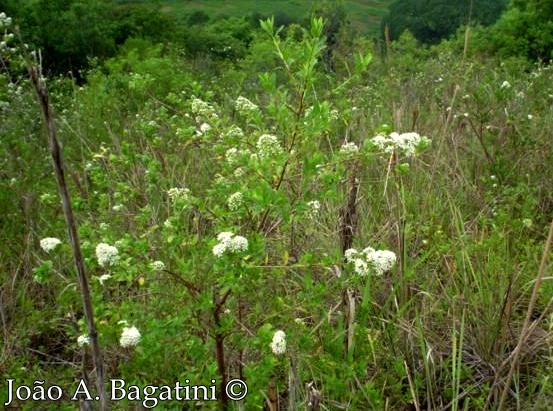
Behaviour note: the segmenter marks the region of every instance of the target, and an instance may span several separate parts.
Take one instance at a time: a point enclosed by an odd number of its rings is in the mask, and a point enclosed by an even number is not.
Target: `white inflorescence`
[[[85,345],[89,345],[91,341],[90,337],[86,334],[82,334],[84,335],[80,335],[77,339],[77,343],[79,347],[83,347]]]
[[[252,112],[255,112],[259,110],[258,106],[252,102],[248,99],[242,96],[240,96],[236,99],[235,103],[235,107],[238,112],[245,114]]]
[[[397,150],[404,155],[408,157],[413,157],[416,153],[417,149],[426,146],[430,144],[431,140],[426,137],[422,136],[415,132],[402,133],[392,132],[388,136],[378,135],[371,139],[371,142],[380,150],[389,154]]]
[[[230,210],[234,211],[238,210],[241,206],[243,202],[243,194],[240,192],[236,192],[229,196],[227,200],[227,204]]]
[[[12,21],[11,17],[8,17],[4,12],[0,12],[0,29],[9,27],[11,25]]]
[[[212,250],[213,254],[217,257],[221,257],[225,252],[234,253],[242,252],[247,251],[248,247],[248,242],[246,238],[242,236],[235,235],[231,232],[222,232],[216,237],[219,243],[214,246]]]
[[[268,159],[282,154],[283,150],[277,137],[273,135],[268,134],[264,134],[259,137],[256,145],[258,152],[258,157],[263,160],[264,159]]]
[[[40,240],[40,245],[42,249],[46,252],[49,252],[55,249],[61,242],[62,241],[57,238],[49,237],[47,237]]]
[[[238,126],[234,125],[231,125],[229,129],[224,133],[224,137],[230,139],[234,138],[235,139],[241,138],[244,137],[244,133],[242,129]]]
[[[394,252],[387,250],[376,250],[371,247],[367,247],[360,252],[352,248],[345,251],[344,255],[347,262],[353,264],[354,270],[358,275],[363,276],[367,275],[372,270],[374,274],[379,276],[390,270],[395,265],[397,258]]]
[[[191,103],[191,110],[197,117],[197,121],[202,119],[207,120],[214,120],[218,118],[217,114],[212,106],[206,102],[198,98],[194,98]]]
[[[119,257],[117,248],[108,244],[104,243],[99,243],[96,248],[96,255],[99,265],[103,267],[115,265],[117,262]]]
[[[283,355],[286,351],[286,335],[284,331],[280,330],[279,330],[274,333],[272,341],[270,344],[271,349],[275,355]]]
[[[307,204],[309,208],[308,212],[308,216],[313,219],[317,217],[320,211],[321,205],[319,201],[317,200],[312,200],[307,203]]]
[[[358,146],[353,142],[346,142],[341,146],[340,151],[341,153],[346,154],[354,154],[358,152],[359,150]]]
[[[153,271],[163,271],[165,268],[165,264],[161,261],[157,260],[153,262],[150,265]]]
[[[98,276],[98,280],[103,287],[104,282],[112,277],[110,274],[104,274],[99,277]]]
[[[168,190],[167,193],[169,197],[173,202],[178,201],[188,201],[190,198],[190,190],[187,188],[183,188],[175,187]]]
[[[138,329],[134,326],[130,327],[124,327],[120,339],[120,343],[121,347],[125,348],[135,346],[139,343],[141,339],[141,335]]]

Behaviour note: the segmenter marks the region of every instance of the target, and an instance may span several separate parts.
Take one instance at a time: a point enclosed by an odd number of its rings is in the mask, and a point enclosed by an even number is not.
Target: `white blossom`
[[[233,253],[247,251],[248,247],[248,241],[245,237],[237,235],[231,239],[229,247],[228,246],[229,251]]]
[[[190,199],[190,190],[187,188],[183,188],[175,187],[168,190],[167,193],[169,197],[173,202],[180,201],[189,201]]]
[[[279,330],[274,333],[270,347],[274,354],[277,355],[281,355],[285,354],[286,350],[286,335],[284,331],[280,330]]]
[[[352,248],[348,249],[343,253],[347,262],[353,262],[353,261],[358,254],[358,252],[356,249]]]
[[[430,144],[431,140],[426,137],[422,136],[415,132],[401,133],[393,132],[388,135],[390,136],[378,135],[371,139],[371,143],[379,150],[389,154],[396,150],[408,157],[411,157],[415,155],[418,148],[426,146]]]
[[[150,265],[153,271],[162,271],[165,269],[165,265],[162,261],[156,260],[157,261],[153,261]]]
[[[199,127],[199,133],[200,135],[208,132],[212,128],[211,125],[205,122],[203,122]]]
[[[367,275],[369,271],[369,267],[368,262],[361,258],[356,258],[352,260],[354,265],[354,270],[358,275],[363,276]]]
[[[375,271],[375,275],[381,275],[392,268],[395,264],[397,258],[394,252],[387,250],[377,250],[370,254],[367,259],[372,265]]]
[[[212,251],[215,256],[219,258],[226,252],[232,253],[236,253],[240,252],[247,251],[248,247],[248,240],[244,237],[239,235],[235,235],[231,232],[220,232],[217,237],[218,243],[213,247]]]
[[[312,200],[307,203],[307,204],[309,208],[308,212],[308,216],[313,219],[317,217],[320,211],[321,205],[319,201],[317,200]]]
[[[243,194],[240,192],[236,192],[229,196],[227,200],[227,204],[230,210],[234,211],[238,210],[241,206],[243,202]]]
[[[284,152],[277,137],[273,135],[268,134],[264,134],[259,137],[256,145],[258,152],[259,158],[263,160],[278,156]]]
[[[353,142],[346,142],[341,146],[340,151],[341,153],[346,154],[354,154],[358,152],[359,151],[359,147]]]
[[[85,345],[90,345],[91,341],[89,335],[85,334],[78,336],[77,341],[77,343],[79,347],[83,347]]]
[[[259,107],[252,102],[248,99],[242,96],[240,96],[236,99],[235,103],[235,107],[238,112],[245,114],[252,112],[255,112],[259,110]]]
[[[503,89],[509,89],[511,86],[509,82],[505,80],[506,81],[502,81],[504,82],[502,83],[500,88]]]
[[[198,118],[198,120],[205,119],[209,119],[213,120],[218,118],[217,114],[212,106],[206,102],[198,98],[194,98],[191,103],[191,110]]]
[[[99,265],[103,267],[107,266],[111,266],[116,264],[119,258],[118,253],[118,249],[115,247],[105,243],[99,243],[96,248],[96,255]]]
[[[395,265],[397,258],[394,252],[387,250],[376,250],[371,247],[366,247],[360,252],[353,248],[351,248],[345,251],[344,256],[347,262],[353,264],[354,270],[358,275],[363,276],[367,275],[371,270],[376,275],[381,275],[392,268]]]
[[[104,274],[100,276],[99,275],[98,280],[103,287],[104,282],[112,277],[110,274]]]
[[[120,339],[120,343],[121,347],[125,348],[135,346],[139,343],[141,339],[141,335],[138,329],[134,326],[130,327],[124,327]]]
[[[242,129],[238,126],[234,125],[231,125],[229,129],[224,133],[224,137],[230,139],[238,139],[244,137],[244,133]]]
[[[40,245],[42,249],[46,252],[49,252],[54,250],[61,242],[62,241],[57,238],[49,237],[47,237],[40,240]]]

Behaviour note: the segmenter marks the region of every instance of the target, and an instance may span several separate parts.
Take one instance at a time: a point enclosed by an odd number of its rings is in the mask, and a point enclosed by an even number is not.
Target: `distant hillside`
[[[309,16],[310,11],[317,2],[316,0],[202,0],[165,0],[163,8],[165,12],[183,16],[196,11],[203,11],[213,17],[222,16],[245,15],[256,12],[265,15],[278,15],[287,16],[294,19],[301,19]],[[392,0],[344,0],[351,24],[362,34],[375,34],[378,30],[382,16],[386,14],[388,7]]]

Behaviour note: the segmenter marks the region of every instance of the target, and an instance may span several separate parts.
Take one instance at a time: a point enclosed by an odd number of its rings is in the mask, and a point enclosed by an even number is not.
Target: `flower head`
[[[57,238],[49,237],[47,237],[40,240],[40,245],[42,249],[46,252],[49,252],[55,249],[61,242],[62,241]]]
[[[218,118],[217,114],[212,106],[206,102],[198,98],[194,98],[191,103],[191,111],[200,119],[209,119],[213,120]]]
[[[165,265],[162,261],[156,260],[150,264],[151,269],[154,271],[162,271],[165,269]]]
[[[120,343],[121,347],[125,348],[135,346],[139,343],[141,339],[141,335],[138,329],[134,326],[130,327],[124,327],[120,339]]]
[[[284,152],[277,137],[273,135],[267,134],[262,134],[259,138],[256,145],[258,152],[258,157],[263,160],[265,159],[269,159],[273,157],[278,156]]]
[[[321,205],[319,201],[317,200],[312,200],[307,203],[307,204],[309,208],[308,212],[308,216],[312,219],[316,218],[318,215],[320,211]]]
[[[248,99],[242,96],[240,96],[236,99],[235,106],[236,110],[241,113],[245,114],[258,111],[259,109],[260,108]]]
[[[368,256],[368,260],[372,265],[375,271],[376,275],[381,275],[385,272],[388,271],[395,265],[397,258],[394,252],[387,250],[376,250]]]
[[[281,355],[285,354],[286,350],[286,335],[284,331],[280,330],[279,330],[274,333],[270,347],[274,354],[277,355]]]
[[[79,347],[83,347],[85,345],[90,345],[91,341],[89,335],[85,334],[78,336],[77,341],[77,343]]]
[[[354,270],[358,275],[363,276],[367,275],[371,270],[376,275],[381,275],[392,268],[395,265],[397,258],[394,252],[387,250],[376,250],[371,247],[366,247],[360,252],[352,248],[345,251],[344,256],[347,263],[353,264]]]
[[[240,192],[236,192],[229,196],[227,200],[227,204],[230,210],[234,211],[238,210],[241,206],[243,202],[243,194]]]
[[[354,154],[358,152],[359,151],[359,147],[353,142],[346,142],[341,146],[340,151],[340,153],[347,154]]]
[[[214,246],[212,250],[213,254],[218,258],[222,256],[225,252],[234,253],[242,252],[247,251],[248,247],[248,240],[244,237],[239,235],[235,235],[231,232],[222,232],[218,234],[217,239],[220,242]]]
[[[396,150],[407,157],[411,157],[415,155],[418,149],[424,148],[430,144],[431,140],[426,137],[422,136],[415,132],[401,133],[393,132],[388,135],[390,136],[378,135],[371,139],[371,143],[379,150],[389,154]]]
[[[190,189],[186,188],[175,187],[168,190],[167,193],[172,202],[185,201],[191,200],[190,199]]]
[[[110,274],[104,274],[100,276],[99,275],[98,280],[103,287],[104,282],[112,277]]]
[[[99,265],[103,267],[107,266],[111,266],[116,264],[119,258],[118,253],[118,249],[114,246],[104,243],[99,243],[96,248],[96,255]]]

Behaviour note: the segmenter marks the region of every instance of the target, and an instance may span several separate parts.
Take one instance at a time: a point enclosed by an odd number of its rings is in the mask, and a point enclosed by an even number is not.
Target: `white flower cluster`
[[[162,271],[165,269],[165,265],[162,261],[156,260],[151,263],[150,266],[153,271]]]
[[[367,247],[360,252],[353,248],[346,250],[345,255],[346,261],[354,265],[354,270],[358,275],[363,276],[367,275],[372,268],[375,274],[380,276],[385,272],[390,270],[395,264],[397,259],[394,252],[387,250],[376,250],[371,247]]]
[[[262,134],[259,138],[256,145],[258,152],[258,157],[263,160],[278,156],[284,152],[277,137],[273,135],[267,134]]]
[[[235,235],[231,232],[222,232],[216,237],[219,243],[214,246],[212,250],[213,254],[217,257],[221,257],[225,252],[234,253],[245,251],[248,249],[248,241],[244,236]]]
[[[353,142],[346,142],[341,146],[340,151],[341,153],[346,154],[354,154],[358,152],[359,151],[359,147]]]
[[[175,187],[168,190],[167,194],[172,201],[176,202],[180,201],[185,202],[190,200],[190,190],[187,188],[183,188]]]
[[[193,98],[191,105],[191,110],[196,116],[196,121],[199,122],[203,119],[204,120],[214,120],[218,119],[218,116],[214,109],[211,105],[204,101],[198,98]]]
[[[228,139],[238,139],[244,137],[244,133],[242,129],[238,126],[234,125],[231,125],[229,129],[224,133],[224,137]]]
[[[284,331],[280,330],[279,330],[274,333],[270,347],[274,354],[277,355],[281,355],[285,354],[286,350],[286,335]]]
[[[138,329],[134,326],[130,327],[124,327],[121,334],[120,339],[120,343],[121,347],[125,348],[135,346],[139,343],[141,339],[141,335]]]
[[[97,245],[95,250],[97,259],[100,266],[104,267],[109,266],[115,265],[118,261],[119,258],[118,253],[118,249],[114,246],[105,243],[101,243]]]
[[[371,142],[380,150],[390,154],[396,150],[397,150],[407,157],[413,157],[416,153],[417,149],[423,148],[427,146],[431,143],[431,140],[426,137],[422,136],[415,132],[402,133],[392,132],[388,136],[378,135],[371,139]]]
[[[110,274],[104,274],[99,277],[98,276],[98,280],[103,287],[104,282],[112,277]]]
[[[307,203],[308,207],[309,207],[308,214],[309,218],[313,219],[317,217],[320,211],[321,205],[319,201],[317,200],[312,200]]]
[[[46,252],[49,252],[54,250],[61,242],[62,241],[57,238],[49,237],[47,237],[40,240],[40,245],[42,249]]]
[[[240,163],[241,158],[245,156],[249,156],[251,153],[247,150],[240,150],[235,147],[231,147],[226,151],[225,156],[227,163],[232,166],[237,164]]]
[[[242,96],[240,96],[236,99],[235,104],[235,108],[238,112],[242,114],[246,114],[258,111],[259,107],[248,99]]]
[[[507,89],[511,88],[511,84],[507,81],[506,80],[504,81],[503,82],[500,87],[502,89]]]
[[[90,345],[91,341],[90,337],[86,334],[84,334],[77,337],[77,343],[79,347],[83,347],[85,345]]]
[[[210,131],[212,127],[211,126],[211,125],[205,122],[203,122],[199,127],[198,131],[197,129],[196,131],[196,135],[200,136]]]
[[[229,196],[227,200],[227,204],[229,208],[231,211],[235,211],[239,209],[243,203],[243,194],[240,192],[236,192]]]
[[[4,13],[6,12],[0,12],[0,29],[9,27],[11,25],[12,21],[11,17],[9,17]]]

